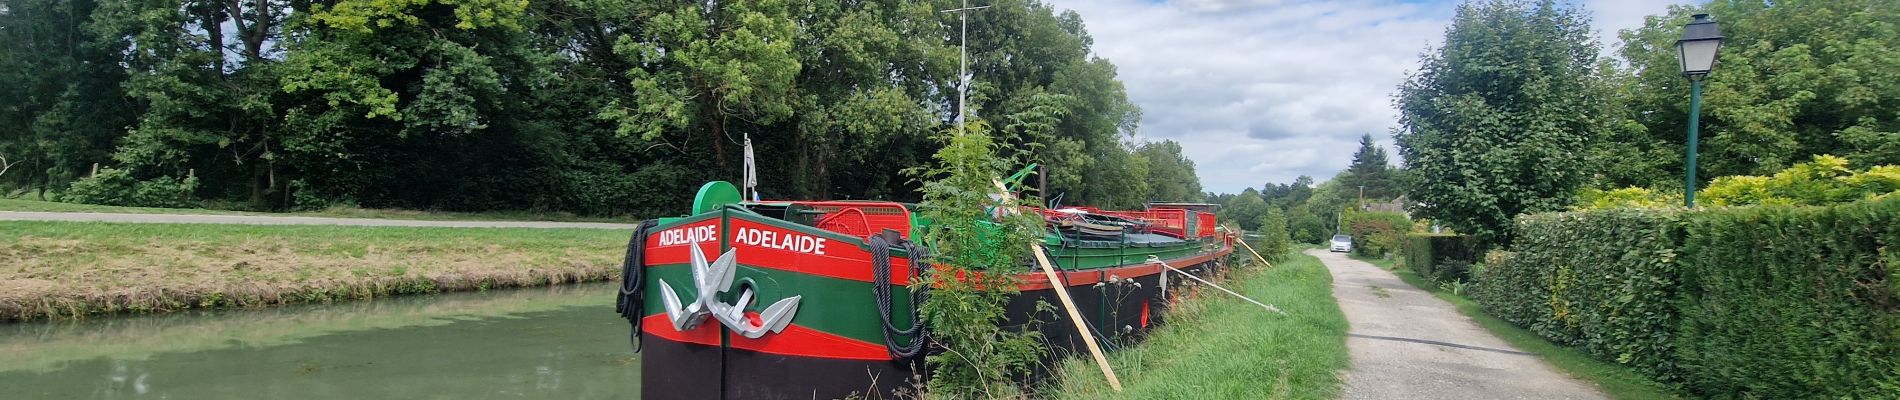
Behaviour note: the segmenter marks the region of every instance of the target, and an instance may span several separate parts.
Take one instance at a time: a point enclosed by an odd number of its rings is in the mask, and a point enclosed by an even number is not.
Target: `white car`
[[[1342,235],[1336,235],[1331,239],[1330,246],[1330,251],[1335,252],[1350,252],[1352,248],[1352,236],[1340,234]]]

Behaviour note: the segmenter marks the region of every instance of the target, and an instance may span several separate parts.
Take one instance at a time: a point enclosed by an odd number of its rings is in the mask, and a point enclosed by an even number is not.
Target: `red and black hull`
[[[633,307],[639,315],[643,399],[794,399],[860,397],[878,398],[905,392],[928,372],[922,370],[922,357],[894,357],[891,344],[908,344],[910,338],[888,332],[886,325],[908,328],[914,320],[909,290],[909,258],[899,250],[882,260],[892,273],[884,280],[872,272],[874,257],[885,255],[868,245],[870,233],[891,229],[894,235],[908,235],[908,211],[889,203],[869,203],[852,218],[857,226],[839,230],[831,217],[803,223],[781,219],[791,210],[775,216],[734,205],[652,226],[629,256],[642,301]],[[1119,343],[1138,337],[1161,320],[1186,279],[1145,258],[1152,255],[1175,267],[1199,275],[1214,273],[1232,251],[1231,237],[1210,235],[1151,247],[1071,249],[1065,254],[1065,243],[1048,245],[1057,262],[1070,264],[1057,273],[1064,282],[1054,283],[1027,268],[1018,276],[1021,292],[1007,304],[1010,327],[1035,326],[1047,341],[1046,365],[1081,349],[1081,339],[1062,313],[1036,315],[1037,303],[1059,304],[1054,289],[1066,288],[1084,320],[1103,337]],[[744,309],[746,318],[717,321],[707,318],[684,330],[676,328],[682,305],[701,300]],[[730,283],[709,285],[711,295],[701,296],[693,283],[708,280],[695,274],[694,267],[718,269],[720,256],[731,256]],[[776,319],[765,304],[796,302],[795,312]],[[874,287],[890,289],[889,314],[878,310]],[[786,321],[781,329],[760,334],[755,327]],[[845,214],[850,204],[826,209],[829,215]],[[1041,368],[1024,380],[1042,380],[1048,373]],[[695,261],[691,253],[696,245],[705,259]],[[1077,269],[1073,266],[1105,264],[1109,266]],[[1115,265],[1113,260],[1140,260]],[[747,328],[759,337],[745,337]],[[673,304],[658,298],[671,295]],[[1027,323],[1040,316],[1042,324]]]

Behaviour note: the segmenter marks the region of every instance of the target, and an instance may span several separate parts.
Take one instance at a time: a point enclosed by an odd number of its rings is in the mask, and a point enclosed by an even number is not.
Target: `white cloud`
[[[1156,2],[1141,0],[1052,0],[1057,9],[1071,9],[1081,14],[1095,40],[1095,52],[1116,64],[1132,100],[1144,109],[1139,137],[1146,139],[1171,139],[1181,142],[1188,157],[1195,160],[1206,191],[1233,192],[1271,182],[1289,182],[1301,174],[1325,181],[1348,164],[1360,135],[1370,133],[1392,152],[1389,130],[1397,124],[1390,96],[1429,45],[1441,39],[1456,3],[1389,0],[1185,0]],[[1663,12],[1666,3],[1637,0],[1587,0],[1604,38],[1614,38],[1615,30],[1641,25],[1641,16]]]

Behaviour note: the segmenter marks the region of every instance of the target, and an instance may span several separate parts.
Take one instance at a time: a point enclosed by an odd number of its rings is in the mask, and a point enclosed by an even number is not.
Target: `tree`
[[[1400,127],[1395,134],[1408,176],[1406,189],[1419,216],[1440,221],[1492,243],[1508,242],[1510,221],[1516,214],[1564,209],[1586,176],[1587,158],[1582,154],[1601,135],[1606,88],[1594,73],[1599,58],[1584,9],[1547,2],[1531,3],[1515,0],[1494,0],[1460,5],[1442,46],[1423,55],[1419,70],[1400,86],[1395,103],[1400,112]]]
[[[114,140],[121,136],[137,111],[127,99],[122,85],[126,77],[117,60],[124,43],[100,39],[92,34],[93,15],[100,7],[99,2],[84,0],[24,0],[6,2],[0,16],[0,66],[0,114],[0,151],[14,156],[15,169],[1,182],[38,188],[43,200],[49,187],[56,188],[88,172],[90,164],[109,160]]]
[[[1218,219],[1235,223],[1243,230],[1251,231],[1259,228],[1260,217],[1270,209],[1253,188],[1247,188],[1234,197],[1220,209]]]
[[[218,204],[245,204],[258,209],[319,208],[332,204],[465,211],[504,209],[562,211],[593,215],[671,216],[684,210],[694,187],[706,180],[739,178],[738,148],[749,140],[758,156],[761,192],[772,198],[920,200],[919,183],[897,172],[926,163],[942,143],[929,137],[955,120],[958,18],[943,1],[758,0],[603,2],[484,0],[210,0],[164,1],[19,0],[0,12],[0,107],[0,151],[17,158],[0,183],[58,188],[87,174],[93,162],[120,172],[85,187],[109,194],[197,177],[194,194]],[[1068,202],[1134,209],[1151,200],[1192,201],[1200,196],[1191,166],[1173,143],[1133,143],[1140,112],[1127,97],[1113,63],[1095,56],[1081,16],[1034,0],[1000,0],[971,18],[972,87],[968,112],[997,123],[996,140],[1013,164],[1049,164],[1051,193],[1066,193]]]
[[[1271,259],[1278,259],[1287,253],[1291,248],[1291,241],[1284,211],[1269,207],[1258,219],[1256,232],[1251,232],[1259,237],[1255,242],[1255,248],[1262,256]]]
[[[1363,189],[1363,196],[1370,200],[1390,199],[1397,196],[1397,182],[1388,163],[1388,157],[1384,149],[1377,146],[1370,134],[1366,134],[1361,138],[1359,149],[1355,152],[1352,164],[1345,170],[1350,174],[1342,176],[1342,186],[1354,190]]]
[[[266,196],[281,191],[289,181],[277,181],[277,160],[283,149],[278,127],[283,112],[277,65],[280,60],[267,56],[276,52],[290,6],[284,1],[255,0],[251,1],[113,2],[101,8],[91,29],[102,39],[131,50],[122,52],[118,63],[127,66],[126,93],[142,107],[135,125],[120,141],[112,158],[128,168],[132,181],[169,180],[202,174],[246,192],[253,205],[267,209]]]
[[[1698,176],[1706,180],[1729,175],[1767,175],[1822,154],[1842,155],[1856,168],[1900,163],[1900,116],[1893,115],[1893,104],[1900,103],[1900,73],[1893,66],[1900,53],[1900,2],[1881,0],[1844,0],[1836,1],[1716,2],[1698,6],[1672,6],[1666,14],[1647,17],[1644,27],[1623,31],[1623,57],[1629,61],[1627,116],[1638,125],[1627,140],[1629,147],[1611,157],[1625,161],[1658,160],[1639,176],[1665,182],[1645,182],[1638,179],[1607,183],[1604,187],[1673,185],[1680,190],[1686,135],[1688,81],[1680,76],[1675,41],[1692,14],[1709,13],[1715,17],[1725,37],[1716,67],[1705,83]]]
[[[1179,143],[1170,140],[1144,143],[1137,148],[1136,153],[1147,160],[1148,170],[1146,180],[1150,186],[1151,192],[1147,197],[1148,201],[1171,202],[1198,202],[1204,199],[1193,161],[1186,158]]]

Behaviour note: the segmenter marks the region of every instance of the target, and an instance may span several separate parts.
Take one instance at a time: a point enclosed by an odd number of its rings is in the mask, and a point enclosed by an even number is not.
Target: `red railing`
[[[821,229],[861,238],[867,238],[886,229],[896,230],[906,238],[911,235],[910,211],[900,203],[888,202],[816,201],[811,202],[793,202],[808,207],[815,213],[813,225]]]
[[[1217,219],[1215,213],[1197,212],[1197,238],[1206,237],[1213,237],[1216,233]]]

